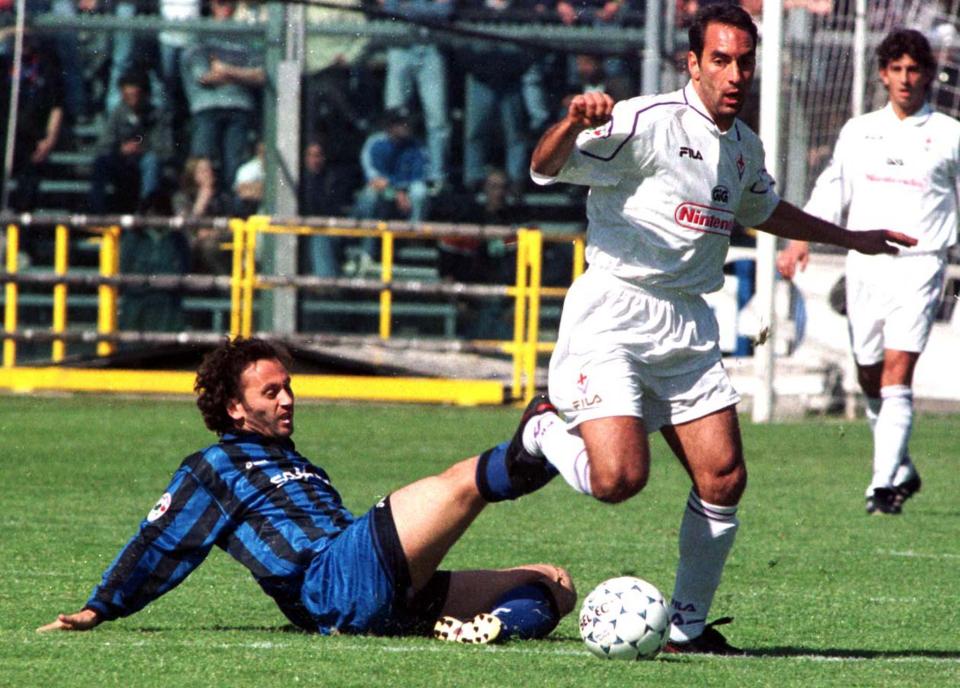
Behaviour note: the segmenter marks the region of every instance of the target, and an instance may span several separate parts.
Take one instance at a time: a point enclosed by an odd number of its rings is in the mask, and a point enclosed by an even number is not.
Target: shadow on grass
[[[835,648],[827,649],[816,649],[797,647],[773,647],[745,651],[746,656],[755,658],[806,657],[817,659],[841,660],[845,659],[856,660],[883,659],[945,659],[960,662],[960,651],[908,650],[872,650]]]

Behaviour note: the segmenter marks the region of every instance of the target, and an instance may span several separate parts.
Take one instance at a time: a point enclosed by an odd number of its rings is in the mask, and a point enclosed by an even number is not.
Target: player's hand
[[[71,614],[59,614],[55,621],[40,627],[36,629],[38,633],[54,631],[83,631],[90,630],[97,626],[101,621],[97,612],[91,609],[85,609]]]
[[[795,241],[791,241],[778,255],[776,261],[776,267],[783,278],[790,280],[795,276],[798,268],[801,272],[806,269],[809,259],[809,246],[807,242]]]
[[[573,96],[568,106],[567,119],[571,121],[577,128],[582,130],[600,126],[608,122],[611,117],[615,102],[608,94],[600,92],[589,92]]]
[[[917,240],[913,237],[902,233],[889,230],[870,230],[872,231],[853,232],[848,248],[867,255],[884,254],[897,254],[899,250],[898,246],[911,247],[917,245]]]

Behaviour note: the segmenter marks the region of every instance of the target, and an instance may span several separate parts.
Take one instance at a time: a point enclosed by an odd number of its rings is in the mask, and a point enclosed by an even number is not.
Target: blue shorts
[[[325,634],[337,633],[391,635],[425,635],[430,632],[442,609],[449,585],[449,572],[438,571],[416,596],[410,594],[410,578],[408,564],[399,540],[388,496],[338,535],[327,549],[314,558],[306,572],[301,593],[301,601],[315,628],[309,629]]]

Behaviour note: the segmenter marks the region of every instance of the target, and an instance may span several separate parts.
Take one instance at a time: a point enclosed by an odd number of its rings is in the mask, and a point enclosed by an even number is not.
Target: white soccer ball
[[[669,638],[670,618],[664,597],[654,585],[640,578],[624,576],[607,580],[598,585],[585,599],[580,612],[579,621],[581,636],[588,649],[595,655],[604,659],[636,660],[653,658],[662,650]]]

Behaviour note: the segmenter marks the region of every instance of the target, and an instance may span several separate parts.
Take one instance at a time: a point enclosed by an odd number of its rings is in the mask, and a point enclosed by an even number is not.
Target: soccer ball
[[[579,622],[581,635],[588,649],[599,658],[630,660],[651,659],[659,653],[669,639],[670,616],[663,596],[655,586],[640,578],[625,576],[607,580],[598,585],[586,598],[580,611]]]

